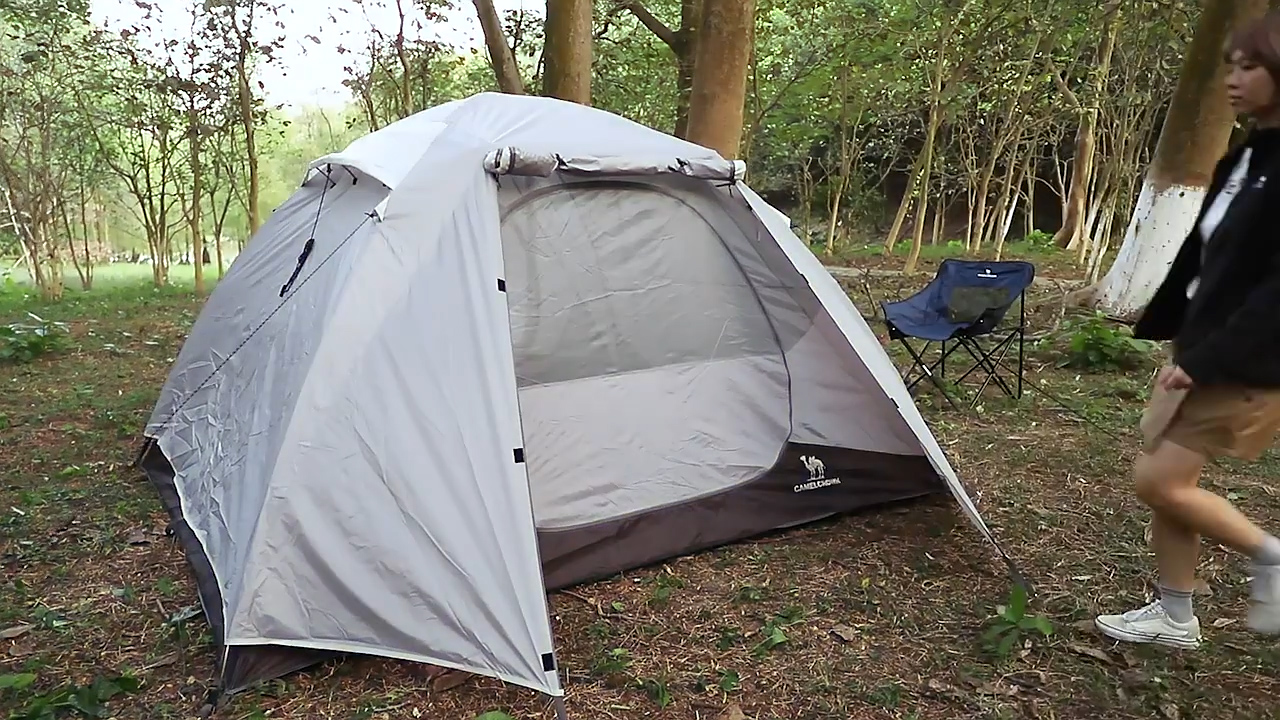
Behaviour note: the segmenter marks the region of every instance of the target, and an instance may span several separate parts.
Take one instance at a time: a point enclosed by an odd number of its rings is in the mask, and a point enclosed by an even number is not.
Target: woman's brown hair
[[[1227,62],[1232,62],[1236,53],[1240,53],[1244,58],[1260,65],[1267,70],[1275,82],[1280,86],[1280,10],[1271,10],[1261,17],[1244,23],[1232,33],[1225,49],[1225,58]]]

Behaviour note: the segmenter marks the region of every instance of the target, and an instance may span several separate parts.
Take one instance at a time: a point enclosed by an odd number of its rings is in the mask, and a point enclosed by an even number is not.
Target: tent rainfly
[[[743,164],[606,112],[552,99],[487,93],[437,106],[373,133],[313,163],[302,185],[264,224],[210,296],[173,366],[148,424],[138,463],[155,484],[197,579],[200,598],[218,646],[221,692],[232,693],[340,653],[372,654],[464,670],[534,689],[562,702],[545,591],[867,506],[949,490],[980,533],[995,543],[874,334],[839,286],[777,211],[743,183]]]

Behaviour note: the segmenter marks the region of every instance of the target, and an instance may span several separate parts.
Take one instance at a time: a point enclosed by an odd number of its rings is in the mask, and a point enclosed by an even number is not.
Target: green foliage
[[[639,686],[658,707],[664,708],[670,705],[673,701],[673,697],[669,689],[668,684],[665,678],[646,678],[639,681]]]
[[[512,716],[500,711],[489,711],[478,716],[473,720],[516,720]]]
[[[1061,366],[1088,371],[1129,370],[1139,368],[1150,362],[1158,347],[1152,342],[1133,338],[1130,332],[1098,313],[1073,322],[1068,327],[1068,345]]]
[[[45,320],[31,313],[27,313],[33,322],[23,323],[13,323],[0,327],[0,363],[28,363],[45,356],[65,349],[68,344],[69,335],[66,324]]]
[[[1039,230],[1035,230],[1028,234],[1023,239],[1024,243],[1033,248],[1047,248],[1054,247],[1053,240],[1054,234]]]
[[[1011,590],[1008,604],[997,608],[997,615],[982,638],[985,649],[1001,659],[1006,659],[1027,640],[1036,637],[1047,638],[1053,635],[1054,629],[1049,620],[1043,616],[1028,613],[1028,598],[1025,588],[1016,584]]]
[[[137,693],[141,685],[139,680],[130,675],[95,678],[89,685],[83,686],[68,684],[46,693],[34,692],[36,676],[29,674],[18,675],[0,675],[0,698],[6,693],[18,693],[18,709],[9,715],[8,720],[56,720],[69,717],[94,718],[105,718],[111,716],[106,706],[109,701],[118,696]]]
[[[611,648],[602,656],[596,659],[591,669],[593,675],[604,677],[627,673],[632,663],[630,652],[624,648]]]

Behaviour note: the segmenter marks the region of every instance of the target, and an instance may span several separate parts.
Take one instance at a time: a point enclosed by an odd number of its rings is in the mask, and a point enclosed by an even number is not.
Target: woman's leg
[[[1152,543],[1157,559],[1161,600],[1123,615],[1101,615],[1096,622],[1100,630],[1113,638],[1134,642],[1149,642],[1179,647],[1196,647],[1200,639],[1199,625],[1192,608],[1192,596],[1202,534],[1255,559],[1254,603],[1250,613],[1250,624],[1256,631],[1280,632],[1280,557],[1274,554],[1280,550],[1277,540],[1258,527],[1225,499],[1198,486],[1206,456],[1166,440],[1152,452],[1141,456],[1135,468],[1136,494],[1153,512]]]
[[[1251,557],[1255,556],[1268,535],[1224,498],[1201,488],[1198,484],[1206,458],[1199,453],[1167,441],[1161,443],[1154,452],[1139,459],[1135,473],[1137,496],[1158,516],[1170,521],[1161,523],[1165,542],[1169,545],[1168,557],[1169,569],[1179,580],[1187,576],[1194,582],[1194,558],[1190,570],[1185,567],[1191,535],[1204,535]],[[1155,550],[1159,559],[1162,550],[1157,546]]]
[[[1140,457],[1134,468],[1135,487],[1138,497],[1152,509],[1151,540],[1157,563],[1160,599],[1144,607],[1118,615],[1104,615],[1096,618],[1097,627],[1106,635],[1122,641],[1154,643],[1181,648],[1196,648],[1200,641],[1199,623],[1194,614],[1192,602],[1201,536],[1196,527],[1175,511],[1179,505],[1165,500],[1167,495],[1182,498],[1187,488],[1196,489],[1205,461],[1203,456],[1167,442],[1161,442],[1153,451]]]

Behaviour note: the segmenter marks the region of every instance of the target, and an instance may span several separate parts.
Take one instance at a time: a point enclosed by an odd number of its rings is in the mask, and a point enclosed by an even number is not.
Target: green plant
[[[653,702],[661,708],[665,708],[673,702],[673,698],[668,688],[667,680],[660,678],[647,678],[640,681],[639,685],[645,692]]]
[[[65,324],[46,320],[31,313],[27,313],[34,323],[12,323],[8,325],[0,326],[0,362],[27,363],[38,358],[61,350],[66,347],[69,335]]]
[[[983,645],[1001,659],[1007,658],[1025,640],[1036,634],[1046,638],[1052,636],[1054,629],[1048,619],[1043,616],[1028,613],[1028,598],[1025,588],[1017,584],[1011,590],[1008,604],[997,608],[997,616],[983,636]]]
[[[1032,247],[1047,247],[1052,245],[1053,238],[1053,234],[1038,230],[1035,230],[1024,237],[1023,242]]]
[[[684,588],[685,584],[682,579],[668,571],[662,571],[653,580],[654,587],[648,603],[651,607],[659,607],[667,603],[676,589]]]
[[[626,673],[631,664],[631,657],[629,651],[624,648],[612,648],[605,653],[603,657],[597,658],[591,670],[592,674],[599,676],[607,676]]]
[[[1082,320],[1077,321],[1071,325],[1066,356],[1060,366],[1092,371],[1121,370],[1130,370],[1140,367],[1151,359],[1156,347],[1153,342],[1133,338],[1131,334],[1099,313]]]
[[[110,716],[105,704],[119,695],[136,693],[140,687],[140,681],[127,674],[111,678],[97,677],[87,686],[64,685],[46,694],[31,695],[21,707],[10,715],[8,720],[55,720],[73,713],[84,718],[104,718]],[[0,676],[0,692],[8,686],[9,691],[31,690],[36,679],[34,675]]]

